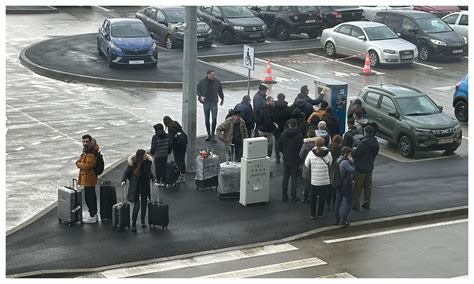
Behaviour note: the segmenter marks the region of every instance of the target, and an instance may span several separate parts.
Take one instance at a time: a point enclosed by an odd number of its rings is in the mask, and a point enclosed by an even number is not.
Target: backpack
[[[341,186],[343,181],[342,177],[340,173],[340,169],[339,168],[340,164],[343,160],[342,159],[332,164],[329,172],[330,180],[331,185],[335,188],[337,188]]]
[[[360,133],[357,133],[353,135],[353,139],[352,148],[354,148],[358,146],[364,137],[364,135]]]
[[[101,153],[102,152],[98,152],[96,156],[96,165],[94,169],[95,174],[98,175],[102,174],[104,170],[105,166],[105,164],[103,156]]]

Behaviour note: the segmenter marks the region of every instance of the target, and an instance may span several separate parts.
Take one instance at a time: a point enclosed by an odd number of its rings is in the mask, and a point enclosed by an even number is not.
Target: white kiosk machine
[[[263,137],[258,137],[254,138],[248,138],[243,140],[243,156],[241,160],[240,198],[240,203],[245,206],[249,204],[257,203],[268,202],[270,194],[269,190],[270,172],[270,159],[267,155],[268,140]]]

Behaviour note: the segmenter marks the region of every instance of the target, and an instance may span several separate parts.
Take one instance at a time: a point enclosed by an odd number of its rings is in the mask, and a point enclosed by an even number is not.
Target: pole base
[[[274,80],[269,81],[271,80],[264,80],[266,81],[262,81],[266,84],[275,84],[278,82]]]
[[[371,71],[369,72],[361,72],[358,74],[368,76],[375,75],[377,74]]]

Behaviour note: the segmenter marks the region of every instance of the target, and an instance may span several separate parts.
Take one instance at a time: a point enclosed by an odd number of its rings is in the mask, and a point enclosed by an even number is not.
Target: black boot
[[[136,222],[132,223],[132,232],[136,233],[137,232],[136,223],[134,223]]]

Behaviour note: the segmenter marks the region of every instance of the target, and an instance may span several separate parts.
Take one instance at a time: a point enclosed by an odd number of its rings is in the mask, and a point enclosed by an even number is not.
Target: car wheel
[[[281,24],[282,25],[278,25],[277,30],[277,36],[280,41],[285,41],[289,39],[289,33],[287,27],[285,25]]]
[[[380,64],[378,53],[372,50],[370,52],[369,50],[370,63],[371,67],[375,67],[379,65],[379,62]]]
[[[317,30],[315,31],[308,32],[308,37],[312,39],[314,39],[318,37],[318,36],[321,32]]]
[[[328,56],[333,57],[336,55],[336,52],[334,44],[330,41],[328,41],[325,46],[325,50]]]
[[[458,120],[463,122],[467,122],[468,120],[468,106],[466,102],[462,101],[458,101],[455,105],[455,115]]]
[[[426,61],[429,60],[431,54],[430,53],[429,47],[425,45],[424,45],[420,47],[419,53],[419,57],[422,61]]]
[[[225,30],[222,34],[222,39],[224,43],[224,44],[229,45],[233,43],[233,35],[231,31],[229,30]]]
[[[401,136],[398,142],[398,147],[401,155],[408,158],[412,157],[414,153],[415,152],[413,143],[410,137],[406,135],[402,135],[404,136]]]
[[[168,49],[173,49],[175,47],[173,43],[172,37],[169,35],[167,35],[165,39],[165,47]]]

